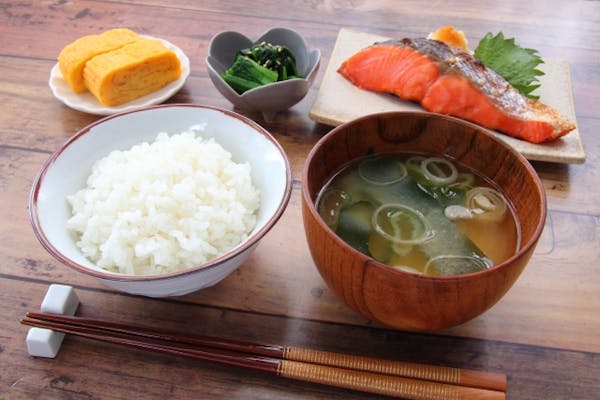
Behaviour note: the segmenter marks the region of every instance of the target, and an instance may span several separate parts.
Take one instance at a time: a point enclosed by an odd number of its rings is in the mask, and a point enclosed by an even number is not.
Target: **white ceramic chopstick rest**
[[[41,304],[41,311],[49,313],[73,316],[79,305],[79,299],[72,287],[67,285],[51,284]],[[65,334],[61,332],[58,332],[43,328],[33,327],[28,331],[26,339],[27,348],[30,355],[38,357],[54,358],[57,354],[64,338]]]

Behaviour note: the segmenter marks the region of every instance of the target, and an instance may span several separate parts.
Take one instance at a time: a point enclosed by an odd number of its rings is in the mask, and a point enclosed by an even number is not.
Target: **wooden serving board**
[[[339,65],[346,59],[361,49],[376,42],[390,39],[386,37],[341,28],[324,77],[309,114],[311,119],[324,124],[336,126],[343,123],[368,114],[389,111],[424,111],[424,109],[415,103],[404,101],[395,96],[367,91],[354,86],[337,72]],[[492,132],[530,160],[545,161],[561,163],[582,163],[586,160],[578,128],[567,135],[551,143],[533,144],[495,132]],[[568,60],[544,58],[545,63],[538,67],[546,74],[540,77],[541,86],[538,90],[540,100],[556,108],[573,121],[576,121],[571,84],[570,66]]]

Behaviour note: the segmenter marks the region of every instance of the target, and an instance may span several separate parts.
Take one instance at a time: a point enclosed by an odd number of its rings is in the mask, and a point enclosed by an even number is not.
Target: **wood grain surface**
[[[600,392],[600,140],[600,1],[450,1],[446,2],[339,0],[314,1],[144,0],[136,1],[85,0],[79,1],[8,1],[0,4],[0,313],[0,399],[199,399],[374,399],[383,397],[287,380],[213,364],[130,350],[67,336],[56,359],[30,358],[24,345],[27,328],[17,322],[28,311],[38,310],[49,283],[73,284],[83,303],[77,314],[147,324],[207,334],[401,360],[506,373],[509,378],[507,394],[508,399],[597,399]],[[584,164],[564,164],[536,161],[532,162],[546,189],[549,211],[541,240],[528,266],[508,294],[487,313],[461,326],[443,331],[417,334],[384,328],[355,314],[329,291],[312,262],[304,236],[300,206],[300,177],[307,152],[330,128],[308,118],[341,28],[347,28],[388,37],[424,36],[445,23],[463,29],[472,45],[487,32],[503,31],[524,46],[538,49],[542,56],[569,60],[575,111],[586,159]],[[294,179],[292,198],[281,220],[241,268],[213,288],[176,298],[150,299],[116,292],[55,262],[36,240],[28,220],[27,203],[30,185],[41,165],[58,146],[79,129],[100,118],[67,108],[52,96],[47,80],[60,48],[77,37],[119,26],[126,27],[173,42],[190,57],[191,75],[182,89],[169,102],[197,103],[233,109],[210,83],[204,62],[210,37],[223,30],[235,30],[254,38],[274,26],[289,26],[304,35],[310,47],[322,50],[322,65],[307,98],[267,123],[257,114],[236,110],[260,123],[276,137],[290,158]]]

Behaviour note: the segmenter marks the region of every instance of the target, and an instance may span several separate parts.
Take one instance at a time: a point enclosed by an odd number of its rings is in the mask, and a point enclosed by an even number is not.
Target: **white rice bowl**
[[[285,152],[276,139],[257,123],[232,111],[196,104],[165,104],[109,116],[94,122],[75,133],[53,153],[41,167],[32,184],[29,196],[29,216],[33,231],[42,246],[58,261],[76,271],[94,278],[103,284],[124,292],[153,297],[179,296],[215,285],[245,263],[264,237],[275,225],[282,215],[290,199],[292,186],[292,172]],[[160,187],[144,187],[148,208],[124,211],[122,226],[115,230],[114,242],[148,239],[141,230],[149,228],[137,217],[160,210],[156,215],[165,230],[170,232],[176,245],[165,250],[154,248],[156,240],[148,240],[138,247],[138,255],[146,254],[161,271],[169,267],[159,259],[171,258],[171,251],[181,261],[190,257],[209,258],[214,247],[220,252],[242,237],[241,243],[208,261],[186,263],[185,268],[172,272],[132,274],[104,268],[88,257],[77,243],[82,241],[81,233],[66,225],[96,225],[84,239],[98,255],[102,251],[100,226],[110,226],[87,216],[74,217],[73,208],[67,199],[87,187],[94,164],[114,151],[125,152],[144,142],[150,146],[160,132],[168,132],[171,137],[192,128],[207,143],[213,140],[231,154],[231,160],[243,171],[248,166],[252,184],[259,198],[253,227],[247,235],[237,228],[252,225],[250,214],[254,203],[221,201],[226,198],[253,199],[252,190],[238,189],[245,185],[239,173],[228,183],[237,190],[210,192],[210,196],[220,199],[208,210],[209,206],[189,203],[189,187],[201,187],[207,196],[207,187],[201,183],[207,174],[181,181],[175,190],[169,190],[169,197],[162,197]],[[143,167],[143,173],[118,171],[119,179],[133,179],[164,171],[148,162]],[[137,251],[120,249],[120,243],[110,243],[110,258],[130,258],[126,253]],[[203,229],[200,219],[208,216],[211,229]],[[118,189],[113,196],[124,198],[130,191]],[[111,201],[104,207],[112,210],[116,202]],[[138,194],[138,201],[145,207],[147,203]],[[206,157],[216,157],[212,150]],[[153,163],[163,163],[153,159]]]
[[[153,143],[144,142],[124,151],[116,150],[95,163],[85,188],[68,197],[73,213],[67,224],[68,228],[76,232],[79,238],[77,244],[85,256],[102,268],[126,274],[142,275],[173,272],[206,262],[228,251],[243,241],[255,225],[260,199],[258,190],[252,185],[250,164],[233,162],[231,154],[212,138],[202,139],[202,127],[192,127],[187,131],[169,136],[166,132],[159,133]]]

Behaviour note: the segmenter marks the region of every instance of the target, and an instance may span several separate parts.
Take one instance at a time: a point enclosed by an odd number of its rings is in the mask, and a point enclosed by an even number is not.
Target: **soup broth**
[[[324,221],[348,244],[367,255],[392,267],[415,273],[442,276],[475,272],[493,267],[511,257],[519,247],[520,235],[513,208],[495,185],[479,174],[449,159],[418,154],[388,154],[368,156],[351,163],[334,176],[322,190],[317,198],[317,208]]]

